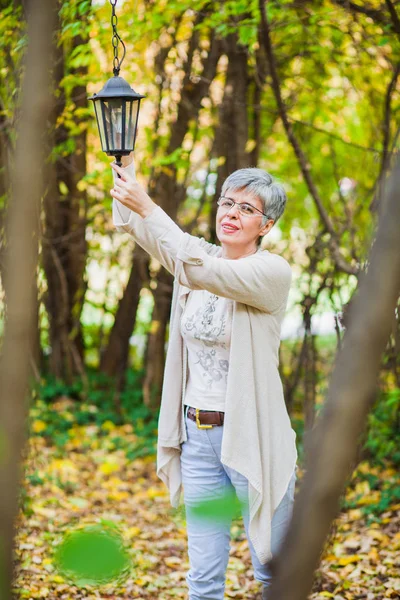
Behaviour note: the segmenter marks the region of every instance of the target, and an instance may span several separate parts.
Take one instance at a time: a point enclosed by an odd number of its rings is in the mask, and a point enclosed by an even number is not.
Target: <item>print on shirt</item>
[[[198,308],[193,315],[187,317],[183,323],[184,331],[202,343],[202,349],[196,352],[197,362],[203,369],[203,376],[208,390],[212,390],[214,383],[222,380],[227,381],[229,361],[224,359],[218,358],[217,351],[218,347],[228,350],[227,344],[224,339],[226,333],[227,317],[225,314],[216,315],[216,305],[220,297],[210,293],[207,302],[203,306]]]

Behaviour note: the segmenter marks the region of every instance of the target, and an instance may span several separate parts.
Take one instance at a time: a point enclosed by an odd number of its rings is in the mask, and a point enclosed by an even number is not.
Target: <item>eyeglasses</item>
[[[239,213],[244,216],[250,217],[254,216],[258,216],[259,214],[263,215],[268,218],[270,217],[252,205],[246,202],[244,203],[240,203],[236,202],[232,199],[221,195],[217,202],[218,206],[226,212],[228,212],[233,206],[237,205]]]

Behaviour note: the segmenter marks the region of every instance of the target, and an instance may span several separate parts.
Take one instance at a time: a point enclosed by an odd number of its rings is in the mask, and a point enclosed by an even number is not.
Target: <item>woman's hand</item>
[[[149,215],[157,206],[151,199],[141,186],[122,168],[117,166],[114,162],[110,165],[121,177],[114,180],[114,187],[110,192],[112,197],[134,212],[138,214],[143,218]]]

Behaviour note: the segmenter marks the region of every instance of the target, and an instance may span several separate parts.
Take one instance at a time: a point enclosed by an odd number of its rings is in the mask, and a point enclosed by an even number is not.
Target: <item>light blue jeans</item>
[[[190,600],[224,600],[226,572],[229,559],[231,521],[227,519],[202,519],[190,509],[198,504],[201,500],[222,497],[234,491],[241,504],[243,520],[251,556],[255,579],[268,586],[271,582],[272,576],[267,564],[263,565],[259,562],[248,534],[249,517],[248,508],[248,481],[243,475],[221,463],[221,449],[223,426],[217,426],[210,429],[199,429],[194,421],[188,418],[186,407],[185,416],[187,441],[181,444],[181,469],[186,515],[190,569],[186,577]],[[271,553],[275,555],[283,539],[292,514],[296,476],[294,472],[285,495],[274,513],[271,525]]]

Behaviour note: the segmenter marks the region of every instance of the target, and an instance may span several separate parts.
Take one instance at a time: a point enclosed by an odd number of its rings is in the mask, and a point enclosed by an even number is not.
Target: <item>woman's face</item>
[[[234,206],[228,210],[222,206],[218,207],[216,218],[216,234],[222,246],[233,248],[238,251],[242,250],[243,254],[247,253],[257,247],[257,242],[260,234],[265,235],[272,227],[274,221],[270,220],[262,227],[263,214],[257,213],[257,216],[246,216],[240,213],[237,205]],[[242,190],[227,190],[225,197],[233,200],[239,203],[247,203],[261,211],[264,211],[263,204],[261,200],[250,193]]]

